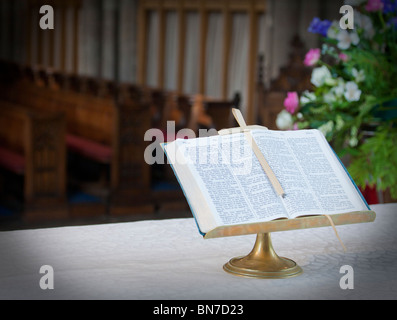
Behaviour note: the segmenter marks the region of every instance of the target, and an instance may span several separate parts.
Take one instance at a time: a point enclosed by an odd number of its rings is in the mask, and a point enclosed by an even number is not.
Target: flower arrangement
[[[297,92],[289,92],[284,102],[285,109],[278,116],[276,122],[279,129],[285,130],[311,128],[317,128],[322,132],[340,157],[349,158],[348,171],[360,187],[375,186],[380,190],[389,189],[393,198],[397,198],[397,0],[349,0],[344,3],[354,6],[354,29],[341,29],[339,21],[331,21],[314,18],[307,31],[322,35],[322,47],[310,49],[305,56],[304,64],[313,68],[311,76],[312,89],[301,93],[299,97]]]

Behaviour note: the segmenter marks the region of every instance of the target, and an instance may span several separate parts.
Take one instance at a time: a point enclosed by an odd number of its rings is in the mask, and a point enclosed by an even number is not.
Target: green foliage
[[[389,61],[390,57],[383,52],[374,51],[370,50],[366,51],[359,48],[350,49],[349,56],[351,57],[350,62],[345,65],[351,68],[356,66],[364,72],[366,79],[361,88],[375,97],[386,97],[391,98],[397,96],[397,87],[390,85],[395,82],[397,78],[397,68],[393,65],[396,61]]]
[[[354,180],[363,188],[367,184],[377,186],[381,191],[389,188],[393,197],[397,198],[397,26],[388,22],[392,18],[392,14],[385,14],[380,11],[368,13],[362,3],[355,11],[355,30],[341,30],[337,21],[334,21],[323,40],[322,49],[312,49],[306,57],[309,62],[314,67],[311,80],[313,85],[311,92],[305,92],[301,95],[299,107],[291,115],[293,123],[300,129],[309,128],[317,128],[323,133],[339,156],[349,156],[351,163],[348,169]],[[312,58],[315,50],[321,53],[318,59]],[[344,39],[351,40],[344,43]]]
[[[372,186],[376,185],[379,190],[385,190],[389,188],[393,198],[397,198],[397,127],[391,128],[387,125],[383,125],[376,130],[376,134],[372,137],[368,138],[359,148],[359,153],[356,155],[348,168],[348,170],[352,177],[359,186],[364,187],[368,185]]]

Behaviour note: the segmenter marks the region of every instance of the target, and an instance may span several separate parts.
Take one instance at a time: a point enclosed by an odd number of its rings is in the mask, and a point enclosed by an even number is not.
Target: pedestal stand
[[[255,245],[251,252],[246,256],[233,258],[222,267],[227,272],[234,275],[255,278],[287,278],[296,276],[302,273],[302,269],[292,260],[278,256],[274,250],[272,244],[270,234],[274,232],[314,228],[330,226],[330,221],[324,216],[308,216],[292,219],[282,219],[244,226],[235,226],[220,228],[206,234],[204,238],[212,238],[241,235],[257,234]],[[334,225],[342,225],[371,222],[375,220],[376,214],[372,211],[365,211],[361,212],[356,212],[332,215],[332,220]]]
[[[274,250],[272,245],[270,233],[258,233],[254,247],[248,255],[244,257],[237,257],[232,259],[222,267],[227,272],[236,275],[255,278],[271,278],[276,279],[293,277],[302,273],[302,269],[292,260],[278,256]]]

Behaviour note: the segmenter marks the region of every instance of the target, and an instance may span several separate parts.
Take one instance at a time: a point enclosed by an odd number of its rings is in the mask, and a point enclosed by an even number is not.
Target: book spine
[[[201,234],[204,238],[206,234],[201,231],[199,226],[197,220],[194,209],[189,200],[182,185],[173,165],[171,161],[170,160],[170,165],[177,180],[187,201],[188,205],[193,216],[198,230],[200,234]],[[168,159],[166,148],[164,148],[165,143],[162,144],[162,149],[163,149]]]

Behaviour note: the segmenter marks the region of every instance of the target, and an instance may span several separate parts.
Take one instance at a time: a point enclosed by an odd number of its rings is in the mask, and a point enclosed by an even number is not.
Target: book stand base
[[[246,256],[233,258],[222,267],[227,272],[236,275],[246,277],[268,279],[276,279],[293,277],[299,275],[304,271],[292,260],[278,256],[274,250],[272,245],[270,233],[258,233],[254,247],[250,253]]]
[[[294,277],[302,273],[302,269],[293,261],[289,259],[280,257],[277,255],[273,248],[270,235],[273,232],[303,229],[323,227],[330,226],[330,221],[323,215],[315,216],[304,216],[293,219],[280,219],[247,226],[238,226],[226,228],[222,228],[205,236],[207,238],[213,238],[227,236],[257,234],[256,241],[253,250],[246,256],[233,258],[222,267],[228,273],[244,277],[259,278],[267,278],[274,279]],[[375,220],[376,214],[372,211],[365,211],[361,212],[356,212],[337,214],[332,215],[332,221],[334,225],[344,225],[349,224],[371,222]]]

